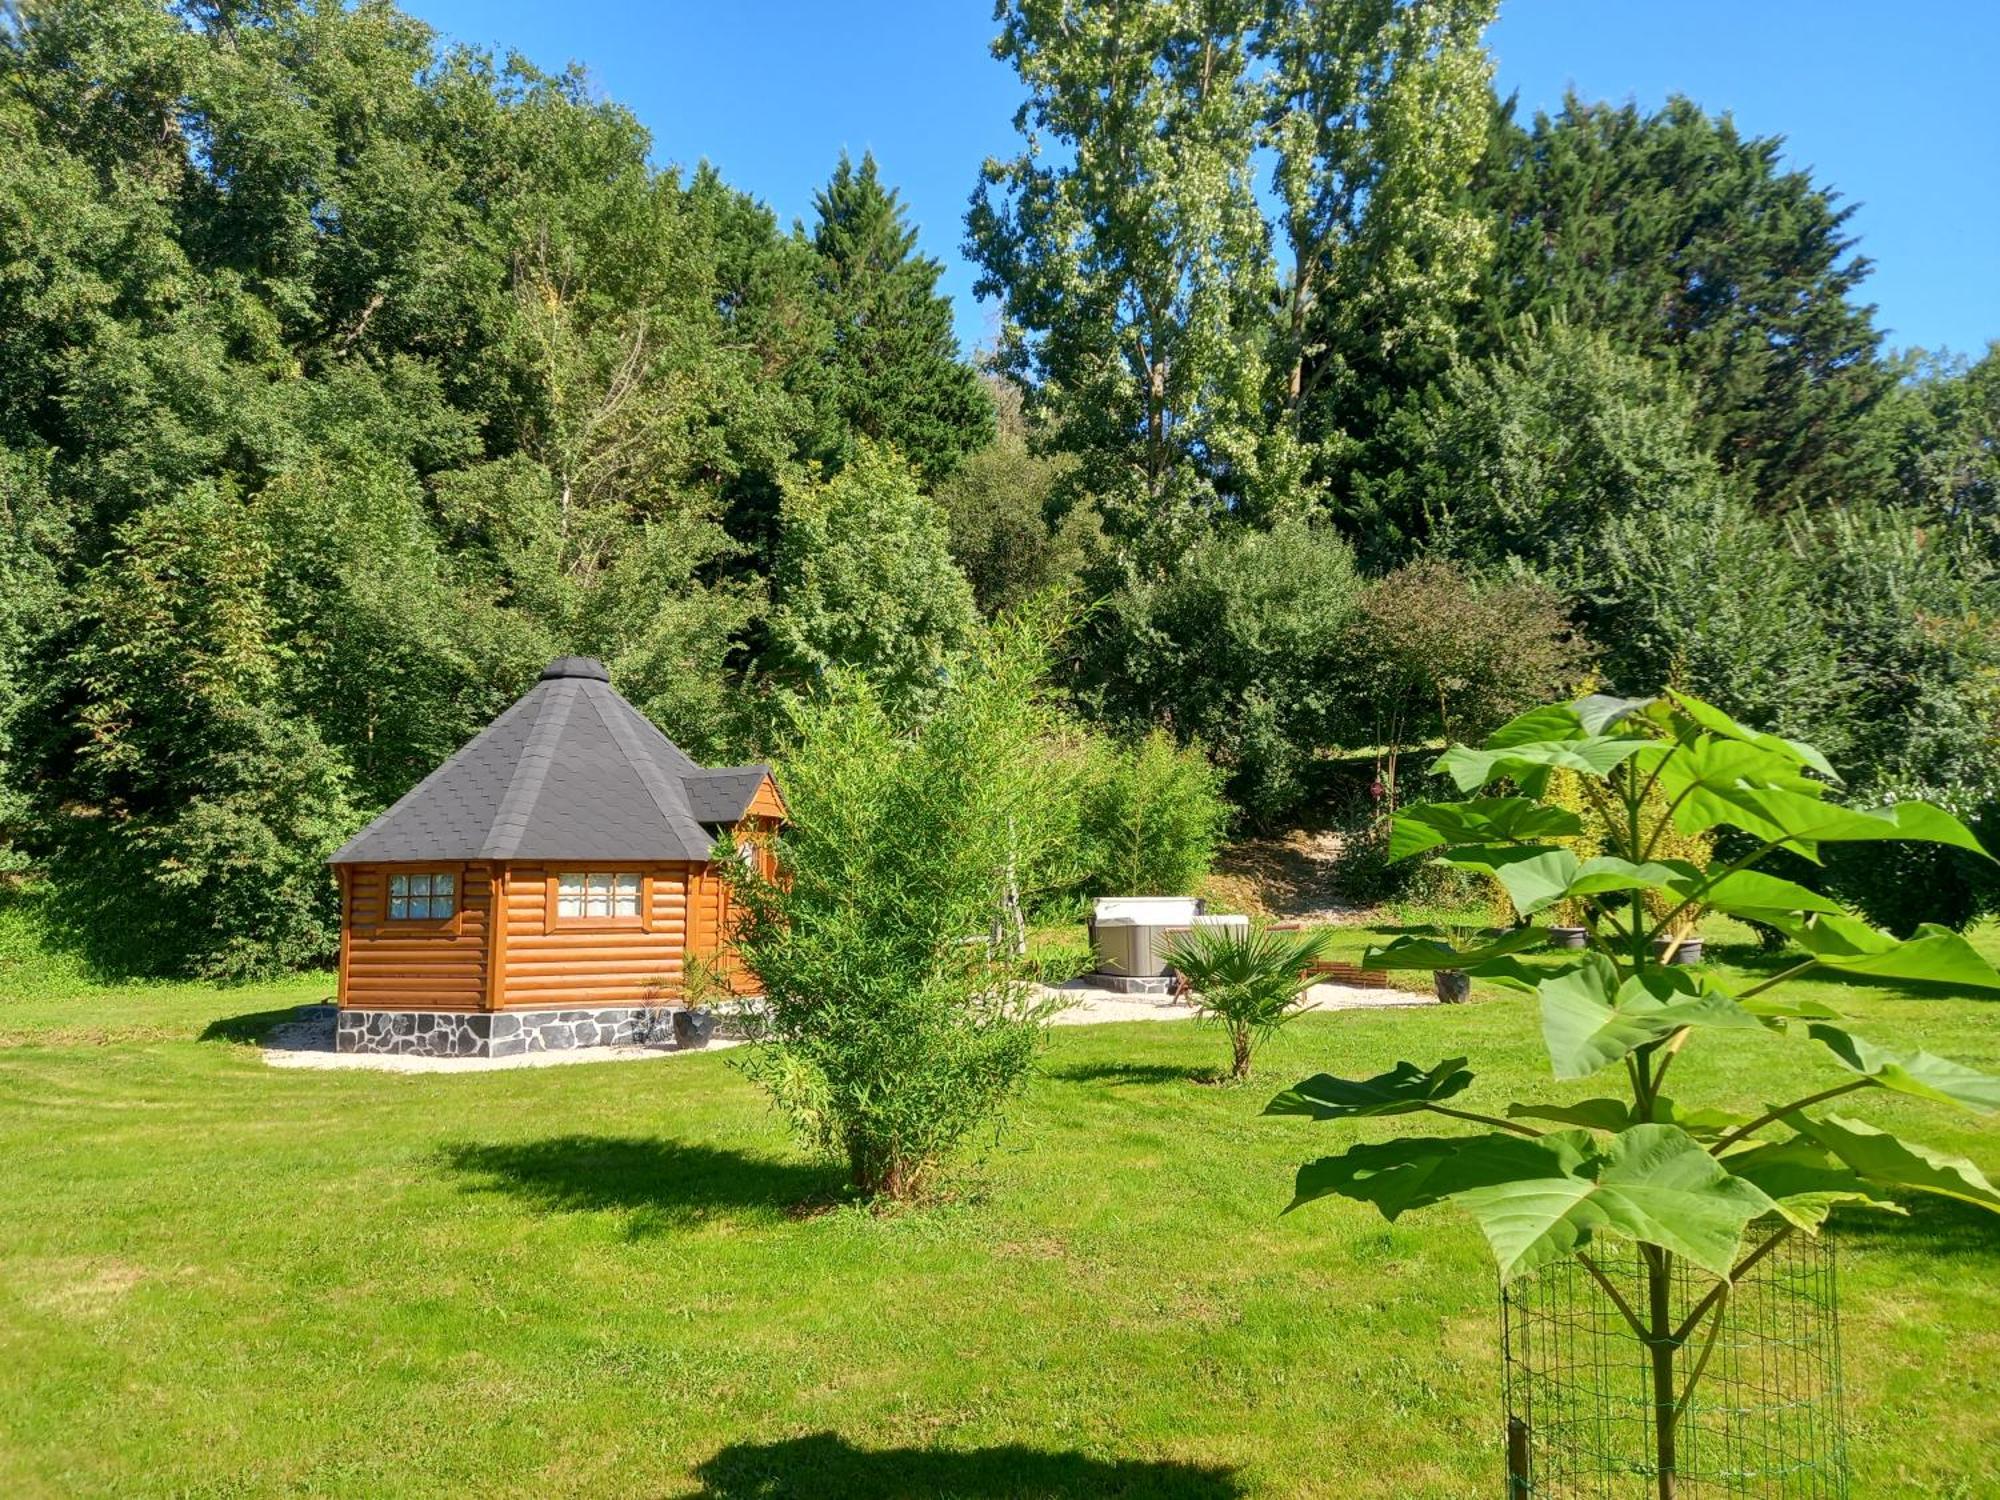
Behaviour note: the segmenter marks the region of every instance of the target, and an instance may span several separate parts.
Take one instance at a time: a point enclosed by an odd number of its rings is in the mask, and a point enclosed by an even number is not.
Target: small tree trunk
[[[1648,1245],[1644,1248],[1649,1298],[1648,1323],[1653,1392],[1655,1452],[1658,1500],[1675,1500],[1677,1468],[1675,1374],[1675,1346],[1671,1339],[1673,1324],[1671,1301],[1671,1253]]]
[[[1237,1080],[1244,1080],[1250,1077],[1252,1045],[1252,1036],[1248,1028],[1239,1027],[1232,1029],[1233,1064],[1232,1077]]]

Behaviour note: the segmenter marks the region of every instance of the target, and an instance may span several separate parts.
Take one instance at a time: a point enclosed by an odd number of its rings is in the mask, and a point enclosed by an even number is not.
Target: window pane
[[[407,896],[408,892],[408,877],[401,875],[391,875],[389,884],[391,898]]]
[[[450,896],[454,893],[455,877],[452,873],[440,873],[433,876],[432,890],[434,895]]]
[[[586,906],[586,915],[592,917],[602,917],[611,915],[609,896],[594,889],[587,897]]]
[[[405,919],[409,914],[409,902],[405,897],[398,895],[392,895],[389,904],[389,915],[391,919]]]
[[[433,876],[429,874],[419,874],[411,877],[411,895],[414,897],[430,895],[433,889]]]
[[[621,916],[638,916],[640,909],[640,877],[635,874],[621,874],[615,878],[615,914]]]
[[[582,915],[582,899],[580,895],[569,893],[559,893],[558,902],[558,915],[562,917],[577,917]]]

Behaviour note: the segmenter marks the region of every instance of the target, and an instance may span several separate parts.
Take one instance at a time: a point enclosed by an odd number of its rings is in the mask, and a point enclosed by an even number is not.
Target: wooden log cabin
[[[564,657],[552,662],[527,694],[330,858],[341,889],[342,921],[336,1048],[341,1051],[475,1057],[662,1039],[667,1013],[682,1000],[685,965],[697,955],[738,976],[727,953],[730,889],[714,857],[720,845],[760,860],[785,807],[767,766],[702,769],[612,688],[607,670],[593,658]]]

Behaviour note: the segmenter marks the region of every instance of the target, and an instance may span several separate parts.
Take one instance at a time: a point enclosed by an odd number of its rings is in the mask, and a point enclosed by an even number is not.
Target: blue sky
[[[2000,0],[1930,0],[1899,6],[1856,0],[1505,0],[1489,37],[1501,89],[1519,93],[1524,114],[1558,104],[1567,86],[1589,97],[1654,106],[1682,91],[1712,111],[1730,110],[1746,132],[1786,136],[1788,158],[1861,205],[1850,224],[1876,269],[1863,288],[1892,344],[1979,353],[2000,331]],[[969,345],[988,336],[992,319],[970,296],[975,273],[959,254],[962,215],[981,160],[1017,149],[1011,118],[1021,96],[1012,73],[987,53],[994,26],[984,0],[854,0],[843,6],[789,0],[562,0],[404,0],[406,7],[453,38],[519,51],[545,68],[581,61],[603,94],[629,107],[651,131],[658,162],[714,161],[731,183],[764,199],[786,220],[805,215],[841,151],[872,150],[919,224],[925,249],[943,261],[961,336]]]

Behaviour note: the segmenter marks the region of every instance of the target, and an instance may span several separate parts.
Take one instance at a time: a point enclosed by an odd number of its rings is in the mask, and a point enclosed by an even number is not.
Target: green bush
[[[1177,747],[1164,731],[1155,729],[1130,746],[1099,742],[1087,753],[1078,791],[1079,857],[1085,872],[1082,888],[1087,895],[1176,895],[1192,893],[1211,865],[1231,811],[1221,792],[1221,778],[1198,747]]]
[[[1302,771],[1319,748],[1328,744],[1343,696],[1346,653],[1342,635],[1361,587],[1350,546],[1331,530],[1286,520],[1266,533],[1242,528],[1219,530],[1189,550],[1169,577],[1129,582],[1113,594],[1089,624],[1079,687],[1109,723],[1132,731],[1164,726],[1181,742],[1206,744],[1226,773],[1230,798],[1260,823],[1277,822],[1297,811],[1304,788]]]
[[[900,729],[875,686],[857,673],[835,673],[824,698],[792,707],[789,746],[779,758],[791,818],[775,845],[783,880],[769,881],[731,864],[744,914],[738,949],[766,995],[759,1045],[744,1064],[807,1141],[845,1161],[856,1189],[869,1196],[908,1197],[973,1131],[991,1124],[1024,1080],[1044,1032],[1025,964],[999,957],[991,941],[1018,908],[1018,892],[1041,882],[1065,825],[1063,769],[1045,748],[1059,726],[1042,684],[1045,641],[1030,630],[1008,623],[984,639],[920,729]]]

